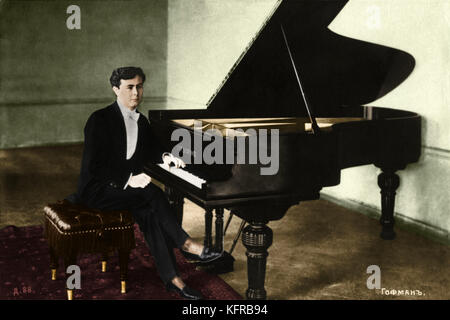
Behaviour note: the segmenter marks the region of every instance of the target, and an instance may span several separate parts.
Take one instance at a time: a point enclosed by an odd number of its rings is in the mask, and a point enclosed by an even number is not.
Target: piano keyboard
[[[168,165],[161,163],[163,164],[158,164],[158,166],[180,178],[195,186],[200,189],[201,189],[203,184],[207,181],[196,176],[181,168],[169,167]]]

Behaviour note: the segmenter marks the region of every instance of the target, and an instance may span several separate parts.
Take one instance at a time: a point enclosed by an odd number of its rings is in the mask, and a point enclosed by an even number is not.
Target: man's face
[[[113,89],[119,101],[125,106],[131,110],[135,110],[141,101],[143,96],[143,82],[140,76],[137,75],[135,78],[126,80],[121,79],[121,83],[119,88],[113,86]]]

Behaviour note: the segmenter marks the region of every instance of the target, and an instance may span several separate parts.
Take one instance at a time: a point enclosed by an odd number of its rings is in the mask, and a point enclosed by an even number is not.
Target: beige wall
[[[396,215],[407,221],[415,221],[424,228],[429,228],[447,237],[450,230],[450,188],[450,115],[450,2],[446,0],[397,0],[393,1],[373,0],[354,0],[349,2],[329,27],[334,32],[350,37],[393,47],[406,51],[413,55],[416,61],[416,66],[410,77],[396,89],[371,105],[414,111],[422,115],[423,142],[422,156],[419,162],[408,166],[406,170],[400,172],[401,185],[397,192]],[[372,166],[343,170],[341,184],[337,187],[324,189],[325,194],[354,203],[359,203],[372,208],[380,209],[379,189],[376,185],[376,178],[379,171]]]
[[[191,102],[192,107],[205,108],[208,101],[216,91],[234,64],[251,40],[257,33],[268,15],[273,11],[277,0],[196,0],[192,1],[178,0],[169,0],[168,59],[168,97],[175,100],[168,107],[175,108],[183,102]]]

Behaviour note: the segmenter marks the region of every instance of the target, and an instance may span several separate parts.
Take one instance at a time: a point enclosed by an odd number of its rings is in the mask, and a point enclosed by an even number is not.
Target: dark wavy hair
[[[113,71],[110,80],[112,87],[116,87],[118,88],[120,87],[121,79],[128,80],[128,79],[132,79],[137,76],[137,75],[141,77],[143,82],[145,82],[146,77],[142,69],[138,67],[121,67],[114,70]]]

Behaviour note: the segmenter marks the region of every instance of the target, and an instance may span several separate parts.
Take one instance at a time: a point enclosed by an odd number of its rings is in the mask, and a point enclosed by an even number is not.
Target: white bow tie
[[[129,117],[134,120],[137,121],[138,121],[140,114],[138,112],[134,111],[132,112],[127,112],[128,117]]]

